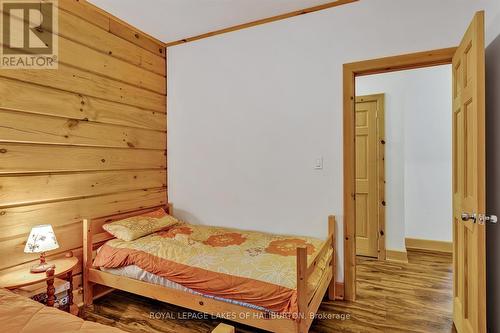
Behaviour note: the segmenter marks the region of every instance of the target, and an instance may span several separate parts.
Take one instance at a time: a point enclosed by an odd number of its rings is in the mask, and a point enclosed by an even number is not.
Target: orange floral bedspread
[[[275,312],[297,314],[296,269],[296,246],[306,246],[309,262],[314,260],[324,241],[309,237],[287,236],[258,232],[199,225],[180,224],[133,241],[124,241],[116,239],[107,242],[99,251],[94,262],[94,266],[112,268],[135,265],[146,271],[166,278],[183,286],[207,295],[217,296],[260,306]],[[308,283],[309,289],[315,289],[329,263],[330,251],[319,262]]]
[[[0,319],[1,325],[0,332],[11,333],[38,333],[42,332],[51,333],[126,333],[123,331],[115,328],[84,320],[78,317],[55,308],[46,306],[42,304],[4,289],[0,289]]]

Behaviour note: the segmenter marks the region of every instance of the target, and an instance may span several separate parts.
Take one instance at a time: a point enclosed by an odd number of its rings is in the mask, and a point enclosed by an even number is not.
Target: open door
[[[356,96],[355,113],[355,193],[356,199],[355,203],[356,225],[356,255],[360,255],[382,259],[378,251],[385,253],[385,244],[379,244],[379,229],[384,220],[383,208],[384,178],[384,138],[384,93],[375,95],[361,96]]]
[[[485,215],[485,76],[484,41],[484,12],[477,12],[453,58],[453,240],[454,244],[453,253],[454,282],[453,293],[453,319],[458,333],[486,333],[486,292],[485,223],[489,217]]]

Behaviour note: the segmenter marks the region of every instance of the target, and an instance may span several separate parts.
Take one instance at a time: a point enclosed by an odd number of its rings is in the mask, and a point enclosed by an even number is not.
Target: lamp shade
[[[51,225],[39,225],[33,227],[31,231],[25,246],[24,251],[26,253],[37,253],[44,252],[52,250],[59,248],[57,240]]]

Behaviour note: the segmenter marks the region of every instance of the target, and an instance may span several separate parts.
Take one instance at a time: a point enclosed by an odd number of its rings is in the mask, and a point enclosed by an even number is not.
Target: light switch
[[[317,158],[316,157],[314,164],[314,169],[320,170],[318,169],[323,169],[323,158],[322,156]]]

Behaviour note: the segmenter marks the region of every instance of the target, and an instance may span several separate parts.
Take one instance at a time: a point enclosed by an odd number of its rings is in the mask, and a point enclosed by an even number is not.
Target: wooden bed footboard
[[[336,270],[335,259],[336,254],[335,247],[335,235],[336,221],[335,216],[328,216],[328,232],[329,234],[327,239],[313,261],[308,264],[307,259],[307,247],[297,247],[297,294],[299,314],[299,332],[307,332],[326,292],[328,292],[328,296],[330,300],[335,300],[335,274]],[[329,259],[329,265],[323,274],[315,290],[311,292],[308,289],[308,282],[316,268],[319,261],[331,251]]]
[[[274,332],[284,332],[307,333],[324,296],[326,292],[331,300],[335,298],[335,216],[328,216],[329,234],[327,239],[314,259],[308,263],[307,256],[307,250],[304,246],[297,248],[297,293],[299,318],[274,317],[260,311],[179,290],[171,289],[161,286],[121,276],[114,275],[100,270],[92,265],[97,247],[114,237],[102,229],[102,225],[109,222],[144,213],[154,209],[147,209],[94,220],[83,219],[83,280],[84,302],[86,306],[91,305],[96,296],[94,287],[106,287],[110,290],[117,289],[155,299],[186,308],[216,316],[234,314],[230,320],[269,331]],[[327,259],[329,264],[321,277],[319,282],[314,290],[308,290],[308,281],[315,270],[319,262],[326,255],[330,255]],[[167,208],[171,215],[173,210],[171,204]],[[228,325],[222,325],[227,329]]]

